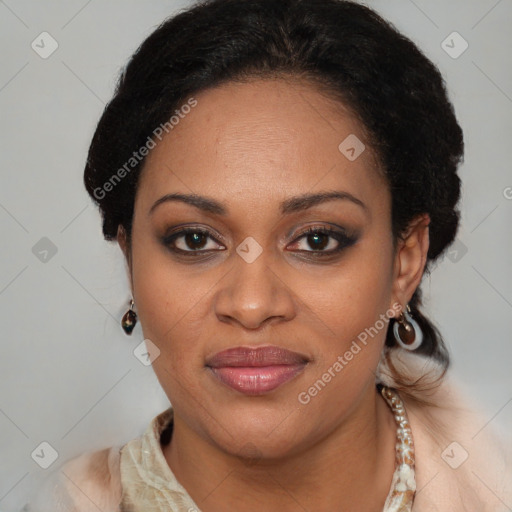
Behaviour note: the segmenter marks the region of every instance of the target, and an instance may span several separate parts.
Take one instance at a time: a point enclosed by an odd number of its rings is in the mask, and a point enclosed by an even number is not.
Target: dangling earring
[[[406,310],[402,310],[399,317],[395,321],[393,327],[393,333],[396,341],[403,349],[411,351],[415,350],[420,347],[423,341],[423,334],[421,329],[417,322],[411,317],[411,311],[409,306],[407,304]]]
[[[121,324],[123,329],[127,335],[131,335],[132,332],[137,322],[137,315],[133,309],[134,305],[134,301],[135,300],[131,299],[129,304],[130,308],[124,315]]]

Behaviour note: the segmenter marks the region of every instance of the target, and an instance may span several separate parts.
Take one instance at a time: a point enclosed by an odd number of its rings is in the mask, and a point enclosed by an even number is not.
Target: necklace
[[[415,465],[414,446],[410,424],[402,401],[396,391],[383,385],[377,385],[384,399],[389,406],[394,415],[397,426],[396,467],[392,480],[391,489],[384,506],[383,512],[411,512],[416,489],[415,472]]]
[[[165,439],[164,444],[168,443],[172,435],[173,419],[173,412],[171,408],[154,418],[144,435],[129,442],[122,451],[121,462],[123,472],[124,492],[122,505],[134,511],[169,510],[169,505],[175,506],[177,510],[198,510],[197,506],[176,479],[166,462],[162,452],[161,442]],[[414,465],[414,448],[411,429],[404,405],[396,390],[377,383],[377,388],[392,411],[397,425],[396,464],[389,492],[382,512],[411,512],[416,489]]]

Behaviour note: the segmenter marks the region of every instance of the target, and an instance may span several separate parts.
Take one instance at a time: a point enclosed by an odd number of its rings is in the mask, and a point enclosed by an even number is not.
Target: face
[[[194,95],[197,104],[148,155],[136,195],[130,261],[133,294],[144,337],[156,345],[161,353],[153,362],[154,371],[173,406],[179,423],[225,452],[235,454],[250,442],[263,457],[291,454],[307,448],[338,428],[374,389],[375,373],[384,342],[388,320],[398,303],[405,304],[409,290],[400,281],[400,263],[392,242],[390,195],[358,120],[338,103],[323,95],[311,83],[259,79],[244,83],[231,83]],[[355,136],[367,146],[359,157]]]

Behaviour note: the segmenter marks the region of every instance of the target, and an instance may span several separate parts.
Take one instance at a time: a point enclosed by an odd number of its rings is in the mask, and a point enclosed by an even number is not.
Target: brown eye
[[[198,249],[202,249],[205,245],[207,241],[207,236],[202,233],[188,233],[183,235],[183,239],[185,246],[192,250]],[[187,250],[182,247],[181,249]]]
[[[206,251],[224,249],[225,247],[215,242],[211,235],[208,231],[196,228],[187,228],[171,234],[163,239],[163,243],[172,250],[176,252],[185,253],[206,252]]]
[[[319,256],[324,255],[331,255],[340,252],[344,249],[352,245],[357,241],[357,237],[349,235],[342,231],[338,231],[327,227],[312,227],[301,232],[294,242],[292,249],[302,252],[309,252]]]
[[[313,234],[308,234],[305,239],[310,247],[314,250],[322,250],[329,246],[329,241],[333,242],[335,240],[333,239],[330,240],[331,237],[327,234],[318,232]]]

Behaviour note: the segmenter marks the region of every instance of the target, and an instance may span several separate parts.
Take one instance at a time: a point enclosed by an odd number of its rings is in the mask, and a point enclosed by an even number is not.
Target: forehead
[[[231,82],[194,94],[197,105],[181,116],[177,124],[147,156],[140,182],[138,194],[144,202],[158,199],[162,194],[174,191],[189,193],[207,194],[227,203],[240,199],[247,205],[257,206],[265,202],[316,190],[341,189],[368,201],[373,192],[382,191],[383,181],[362,125],[348,108],[319,91],[313,84],[297,80],[269,79],[256,79],[246,82]]]

